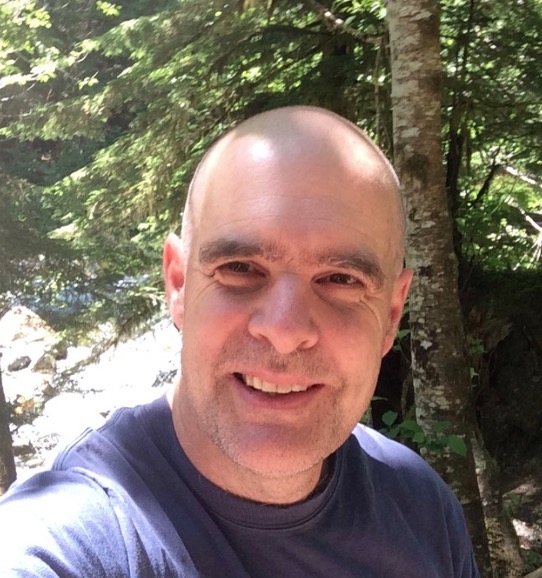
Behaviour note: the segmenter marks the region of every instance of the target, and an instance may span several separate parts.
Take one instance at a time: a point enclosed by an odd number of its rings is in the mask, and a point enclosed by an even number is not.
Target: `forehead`
[[[216,208],[225,209],[229,203],[243,204],[257,199],[261,203],[275,205],[279,202],[302,205],[307,199],[318,199],[330,205],[348,204],[350,208],[378,204],[392,204],[395,200],[389,191],[394,188],[393,175],[380,153],[371,143],[363,140],[349,128],[329,138],[325,135],[287,133],[281,136],[253,133],[234,135],[224,140],[205,163],[203,173],[198,179],[199,185],[195,187],[194,204],[206,213]]]
[[[393,175],[377,150],[349,129],[331,138],[321,134],[285,134],[279,138],[255,132],[243,133],[224,140],[207,161],[192,194],[193,236],[206,243],[214,237],[229,238],[235,236],[269,243],[277,240],[297,247],[300,254],[312,248],[320,254],[328,247],[343,245],[349,250],[354,246],[375,245],[375,249],[384,254],[395,243],[400,242],[396,233],[400,228],[397,206],[397,197]]]

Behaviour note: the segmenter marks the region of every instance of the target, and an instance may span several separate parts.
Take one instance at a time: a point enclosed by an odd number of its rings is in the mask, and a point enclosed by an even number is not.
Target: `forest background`
[[[252,114],[282,105],[309,104],[327,107],[353,120],[370,134],[403,174],[395,115],[400,107],[391,90],[399,75],[394,69],[393,45],[403,34],[392,21],[394,3],[368,0],[299,1],[118,0],[2,0],[0,11],[0,315],[18,301],[36,309],[70,339],[79,339],[102,322],[113,322],[119,333],[130,331],[152,317],[162,303],[159,257],[166,233],[179,228],[181,207],[192,172],[204,151],[224,130]],[[440,2],[403,2],[413,21],[424,21],[423,14],[440,12],[437,49],[441,78],[417,105],[428,108],[437,102],[440,117],[436,126],[443,147],[433,147],[442,170],[445,209],[435,203],[430,234],[435,241],[449,237],[458,275],[449,282],[447,316],[457,315],[463,328],[461,360],[468,372],[468,389],[451,392],[462,402],[445,415],[424,404],[424,392],[409,369],[411,354],[416,355],[419,314],[411,311],[392,357],[386,362],[378,389],[383,407],[373,406],[376,422],[426,454],[467,504],[462,477],[469,466],[447,472],[443,464],[471,457],[488,476],[478,481],[478,506],[486,490],[497,511],[486,513],[483,536],[475,530],[477,513],[468,513],[483,576],[515,576],[542,564],[542,548],[519,563],[519,547],[506,521],[494,472],[527,459],[542,449],[542,332],[540,328],[542,225],[542,77],[539,63],[542,52],[542,2],[538,0],[444,0]],[[421,47],[412,59],[422,71],[433,64],[431,49]],[[419,277],[432,276],[438,263],[417,266]],[[487,537],[493,560],[491,568],[486,561]],[[495,538],[489,518],[502,528]],[[428,26],[421,33],[429,38],[436,28]],[[420,406],[434,415],[420,419]],[[411,246],[420,237],[409,228]],[[420,204],[411,196],[410,213]],[[460,304],[451,299],[457,287]]]

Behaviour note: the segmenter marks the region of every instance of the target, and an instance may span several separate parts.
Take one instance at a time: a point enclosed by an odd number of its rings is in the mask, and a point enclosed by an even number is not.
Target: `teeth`
[[[299,385],[285,386],[281,386],[265,381],[253,376],[243,375],[243,379],[246,385],[254,389],[273,394],[287,394],[293,392],[302,392],[307,390],[309,388]]]

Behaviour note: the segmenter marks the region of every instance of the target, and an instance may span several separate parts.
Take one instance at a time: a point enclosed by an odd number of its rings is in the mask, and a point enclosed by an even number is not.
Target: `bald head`
[[[393,232],[388,241],[393,245],[398,268],[402,266],[404,251],[404,215],[397,178],[388,160],[363,131],[347,120],[329,111],[320,108],[295,106],[272,110],[255,116],[243,122],[220,138],[207,153],[198,167],[191,183],[183,216],[183,245],[188,249],[201,221],[210,210],[216,210],[232,201],[220,185],[234,172],[237,178],[251,176],[255,190],[260,188],[262,179],[276,179],[278,194],[285,195],[295,185],[287,183],[288,175],[304,172],[304,188],[319,187],[318,174],[322,172],[339,177],[358,182],[360,199],[378,196],[387,206],[386,220]],[[327,194],[336,194],[332,189]]]

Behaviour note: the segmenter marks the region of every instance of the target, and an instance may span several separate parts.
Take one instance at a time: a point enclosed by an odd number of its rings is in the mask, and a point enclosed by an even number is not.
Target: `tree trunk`
[[[498,473],[498,465],[489,455],[483,446],[480,433],[473,437],[473,450],[478,471],[478,482],[482,499],[487,532],[488,544],[495,578],[521,578],[524,564],[521,555],[519,541],[512,522],[504,506],[497,477]]]
[[[9,413],[4,393],[2,382],[2,373],[0,368],[0,495],[4,494],[16,478],[16,471],[12,446],[11,436],[9,426]],[[1,353],[0,355],[0,363],[1,361]]]
[[[482,577],[492,576],[483,515],[471,443],[470,379],[465,356],[464,336],[457,287],[457,265],[452,242],[452,225],[445,187],[441,146],[441,74],[438,9],[436,0],[386,0],[387,18],[390,36],[395,165],[404,189],[408,239],[407,264],[416,271],[409,303],[411,326],[413,384],[415,392],[417,419],[426,432],[430,433],[437,422],[448,422],[448,432],[461,436],[467,447],[466,457],[448,451],[442,455],[428,454],[427,459],[456,492],[464,508],[475,549],[475,553]]]

